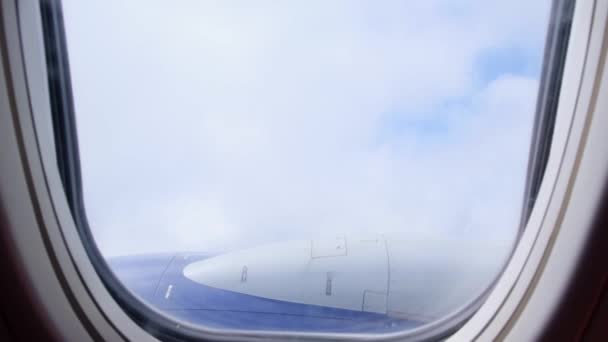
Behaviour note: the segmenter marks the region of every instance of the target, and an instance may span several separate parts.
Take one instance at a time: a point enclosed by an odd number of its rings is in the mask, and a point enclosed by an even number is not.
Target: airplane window
[[[518,237],[539,83],[551,4],[547,1],[435,1],[415,2],[393,1],[120,1],[88,2],[64,0],[62,6],[74,106],[86,217],[96,246],[122,284],[143,303],[180,324],[234,331],[264,331],[330,333],[388,333],[417,329],[454,313],[484,292],[502,269]]]

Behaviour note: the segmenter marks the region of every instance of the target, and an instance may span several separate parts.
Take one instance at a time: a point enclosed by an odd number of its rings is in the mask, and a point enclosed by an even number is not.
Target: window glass
[[[414,328],[446,316],[480,294],[498,274],[517,236],[549,7],[549,1],[170,1],[164,0],[87,2],[64,0],[63,5],[78,132],[86,212],[96,243],[120,279],[137,297],[175,319],[219,329],[340,332],[389,332]]]

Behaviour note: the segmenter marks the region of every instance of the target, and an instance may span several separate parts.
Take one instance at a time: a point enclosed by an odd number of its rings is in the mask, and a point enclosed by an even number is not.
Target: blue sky
[[[480,238],[510,239],[514,236],[519,213],[548,12],[548,2],[506,1],[502,2],[308,1],[297,2],[247,1],[110,1],[99,4],[65,1],[65,15],[78,124],[87,212],[97,241],[106,255],[182,250],[221,251],[281,240],[340,234],[370,234],[401,235],[423,233]]]
[[[467,107],[472,105],[470,93],[455,97],[446,97],[426,108],[413,120],[403,116],[398,110],[388,111],[385,115],[386,119],[381,128],[378,137],[380,141],[392,140],[401,135],[411,135],[416,136],[417,142],[422,145],[433,144],[448,144],[451,134],[449,116],[445,114],[458,107]],[[474,86],[477,90],[482,90],[492,82],[507,74],[521,76],[537,80],[540,75],[543,54],[542,45],[538,45],[534,48],[524,48],[512,45],[490,48],[480,52],[474,61],[474,68],[471,76],[473,80]]]

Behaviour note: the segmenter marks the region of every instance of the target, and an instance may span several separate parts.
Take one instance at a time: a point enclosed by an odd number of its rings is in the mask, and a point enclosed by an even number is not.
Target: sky
[[[87,216],[98,246],[106,256],[175,251],[221,252],[278,241],[333,235],[367,235],[404,236],[418,234],[463,238],[510,240],[517,233],[549,6],[549,1],[355,1],[211,1],[163,0],[91,2],[64,0],[63,4],[78,131]]]

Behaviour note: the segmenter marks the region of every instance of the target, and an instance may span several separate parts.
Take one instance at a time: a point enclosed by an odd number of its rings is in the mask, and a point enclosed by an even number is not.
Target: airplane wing
[[[462,246],[452,240],[434,241],[432,253],[428,242],[405,239],[389,239],[380,236],[372,238],[353,238],[339,237],[328,239],[286,241],[213,256],[201,254],[150,255],[111,258],[110,264],[117,275],[129,289],[150,305],[179,320],[216,328],[256,330],[355,332],[387,332],[413,328],[429,322],[458,308],[483,290],[498,272],[497,253],[489,250],[489,246]]]

